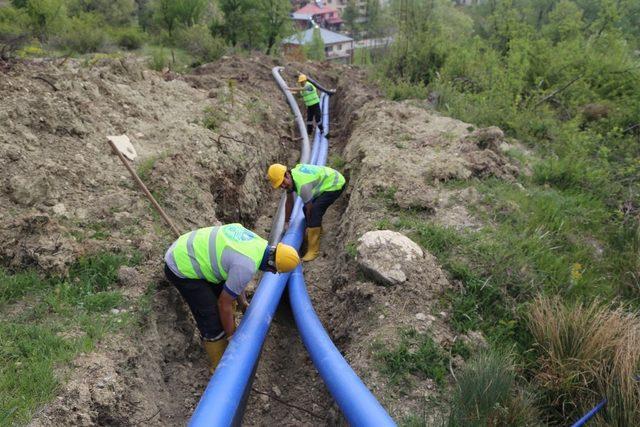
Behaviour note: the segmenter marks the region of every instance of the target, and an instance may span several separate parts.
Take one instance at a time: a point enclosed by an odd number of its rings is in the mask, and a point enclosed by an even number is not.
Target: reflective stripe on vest
[[[329,167],[304,164],[299,164],[291,170],[292,178],[295,184],[296,191],[305,203],[325,192],[341,190],[345,183],[345,179],[339,172]]]
[[[228,275],[221,263],[223,253],[226,248],[230,248],[250,258],[255,264],[256,270],[259,268],[268,242],[249,230],[245,229],[241,224],[230,224],[222,226],[202,228],[180,236],[171,246],[164,257],[169,267],[175,267],[182,277],[192,279],[202,279],[214,283],[220,283],[226,280]]]
[[[311,106],[320,103],[319,97],[317,91],[315,87],[311,82],[307,82],[304,87],[301,93],[302,93],[303,100],[306,106]]]

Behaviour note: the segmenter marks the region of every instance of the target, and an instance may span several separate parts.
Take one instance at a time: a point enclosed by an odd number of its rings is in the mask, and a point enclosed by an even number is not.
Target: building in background
[[[339,12],[336,8],[323,4],[322,0],[317,0],[317,1],[310,3],[295,11],[291,16],[298,26],[299,24],[305,17],[310,16],[314,23],[320,27],[335,31],[340,31],[342,24],[342,20]]]
[[[352,38],[323,28],[319,28],[321,38],[324,44],[326,59],[339,62],[347,63],[351,63],[353,56],[354,42]],[[299,57],[304,46],[311,43],[313,36],[314,28],[311,28],[283,40],[282,43],[285,55]]]

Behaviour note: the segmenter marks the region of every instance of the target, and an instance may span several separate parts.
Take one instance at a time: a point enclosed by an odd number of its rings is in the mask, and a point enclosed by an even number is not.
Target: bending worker
[[[182,235],[170,246],[165,255],[165,264],[164,271],[167,278],[178,290],[189,307],[195,319],[206,351],[211,361],[211,373],[216,368],[236,328],[232,306],[232,302],[240,296],[241,304],[247,305],[243,292],[257,270],[273,272],[290,272],[301,262],[297,252],[293,247],[280,243],[276,246],[270,246],[267,241],[238,223],[198,229]]]
[[[307,244],[307,253],[302,257],[303,261],[313,261],[319,254],[322,219],[327,209],[342,193],[346,182],[342,174],[330,167],[305,164],[299,164],[289,170],[283,164],[272,164],[268,169],[268,177],[274,189],[281,188],[287,190],[287,197],[285,222],[289,222],[294,202],[293,191],[301,198],[304,204],[304,211],[307,227],[305,235],[305,240]]]
[[[307,129],[307,133],[311,135],[313,128],[313,123],[314,119],[321,133],[323,133],[322,119],[322,115],[320,107],[320,99],[316,88],[312,83],[308,81],[306,75],[300,73],[298,80],[300,87],[294,88],[287,88],[292,92],[300,92],[307,109],[307,119],[306,123]]]

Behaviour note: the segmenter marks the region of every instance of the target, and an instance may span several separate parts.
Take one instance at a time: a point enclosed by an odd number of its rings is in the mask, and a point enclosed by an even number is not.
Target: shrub
[[[97,52],[103,47],[107,39],[103,20],[100,16],[90,13],[84,13],[80,15],[69,19],[66,31],[56,38],[54,45],[74,52],[81,53]]]
[[[140,48],[144,42],[146,38],[145,32],[144,34],[139,27],[129,26],[131,27],[117,28],[113,29],[111,34],[113,38],[115,43],[120,47],[129,50],[134,50]]]
[[[166,52],[163,47],[150,47],[150,57],[148,63],[149,67],[156,71],[161,71],[169,65],[169,60]]]
[[[626,311],[624,307],[610,308],[597,301],[587,304],[567,304],[556,298],[538,297],[531,306],[529,324],[536,343],[539,356],[535,381],[543,394],[542,399],[553,419],[561,423],[568,419],[576,419],[591,409],[604,398],[608,399],[605,415],[608,425],[617,426],[640,425],[640,387],[636,377],[640,368],[640,316]]]
[[[224,115],[221,111],[217,110],[210,106],[209,106],[204,109],[204,116],[202,120],[202,125],[206,128],[210,130],[215,131],[219,126],[224,119]]]
[[[471,358],[458,375],[458,383],[452,399],[449,426],[531,426],[537,424],[538,413],[532,402],[532,397],[517,388],[515,370],[510,355],[500,352],[488,350],[477,354]]]
[[[27,15],[11,7],[4,7],[0,9],[0,59],[7,59],[17,50],[29,41],[29,33],[27,29],[28,24]]]
[[[183,28],[176,33],[176,42],[178,46],[184,49],[194,57],[198,63],[211,62],[221,57],[225,51],[225,46],[222,39],[213,37],[205,25],[195,25],[191,27]]]

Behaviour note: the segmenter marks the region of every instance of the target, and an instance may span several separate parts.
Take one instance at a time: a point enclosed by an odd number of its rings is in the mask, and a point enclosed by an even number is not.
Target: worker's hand
[[[239,296],[237,300],[238,307],[242,313],[245,313],[249,306],[249,303],[246,296],[245,292],[243,291]]]

